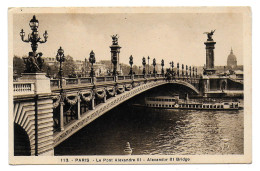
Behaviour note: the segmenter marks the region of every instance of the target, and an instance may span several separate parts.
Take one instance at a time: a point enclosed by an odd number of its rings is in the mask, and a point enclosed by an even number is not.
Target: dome
[[[231,47],[231,51],[227,59],[227,66],[233,68],[237,66],[237,59],[235,55],[234,56],[233,51]]]
[[[232,48],[231,51],[228,57],[227,61],[237,61],[236,57],[233,53],[233,52]]]

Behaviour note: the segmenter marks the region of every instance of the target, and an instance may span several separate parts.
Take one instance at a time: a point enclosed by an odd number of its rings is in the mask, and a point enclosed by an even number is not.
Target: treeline
[[[75,71],[77,67],[75,62],[71,56],[67,55],[66,58],[65,62],[62,63],[63,75],[65,77],[75,77],[77,76]],[[47,74],[45,75],[51,78],[58,78],[59,76],[59,70],[60,66],[59,62],[55,61],[54,64],[55,65],[49,65],[48,63],[44,62],[42,69],[42,72]],[[22,57],[16,56],[14,56],[13,59],[13,72],[14,76],[19,77],[21,76],[25,69],[25,65],[23,60]]]

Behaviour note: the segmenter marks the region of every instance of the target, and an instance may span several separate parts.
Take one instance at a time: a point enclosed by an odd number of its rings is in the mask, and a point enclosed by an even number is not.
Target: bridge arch
[[[184,86],[188,88],[194,92],[195,94],[199,94],[199,91],[191,84],[183,81],[177,80],[168,81],[162,80],[156,80],[158,81],[143,83],[143,82],[138,83],[138,86],[135,87],[130,90],[123,92],[123,93],[111,98],[107,99],[105,103],[102,103],[95,107],[95,110],[93,110],[89,111],[81,116],[81,119],[72,121],[64,130],[64,131],[56,133],[54,136],[54,147],[55,147],[75,133],[96,119],[100,116],[104,114],[122,103],[134,97],[139,94],[156,87],[167,84],[175,84]]]
[[[196,87],[189,83],[184,81],[178,80],[174,81],[167,82],[170,84],[179,85],[180,85],[185,87],[192,91],[194,94],[198,95],[200,93],[198,89]]]
[[[14,152],[14,156],[30,156],[31,154],[31,150],[29,137],[25,130],[19,125],[15,123],[14,124]]]

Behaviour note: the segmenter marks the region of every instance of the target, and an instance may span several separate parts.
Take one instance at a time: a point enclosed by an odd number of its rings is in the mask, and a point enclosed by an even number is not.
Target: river
[[[243,154],[244,141],[243,110],[237,111],[203,111],[181,110],[163,109],[141,108],[133,107],[125,103],[108,112],[85,127],[55,148],[55,155],[122,155],[126,142],[130,142],[133,151],[132,155],[152,155],[159,154],[172,155],[177,154],[181,155],[208,154]]]

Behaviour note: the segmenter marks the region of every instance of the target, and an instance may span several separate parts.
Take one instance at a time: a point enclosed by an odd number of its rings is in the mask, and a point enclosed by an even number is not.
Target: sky
[[[206,53],[204,43],[208,36],[203,32],[209,32],[216,29],[213,38],[216,42],[215,49],[215,65],[226,65],[226,61],[232,47],[237,59],[239,65],[243,64],[243,19],[241,13],[144,13],[117,13],[69,14],[64,13],[56,14],[46,14],[40,13],[35,16],[39,21],[39,32],[41,36],[47,29],[49,36],[48,41],[44,44],[39,44],[38,52],[42,52],[44,57],[55,57],[58,49],[61,45],[64,50],[65,55],[69,55],[76,59],[83,60],[88,57],[92,49],[95,52],[97,61],[102,60],[110,60],[111,56],[109,47],[112,43],[111,35],[119,34],[119,44],[122,48],[120,54],[120,63],[128,64],[130,55],[134,56],[134,65],[141,65],[142,59],[144,57],[150,56],[151,59],[156,58],[157,64],[164,58],[166,67],[169,67],[169,62],[174,60],[175,66],[177,62],[189,65],[198,66],[203,66],[206,62]],[[13,39],[14,55],[23,56],[27,54],[31,49],[30,44],[22,42],[19,34],[21,29],[24,29],[26,36],[30,31],[29,22],[34,14],[14,14],[13,23]]]

